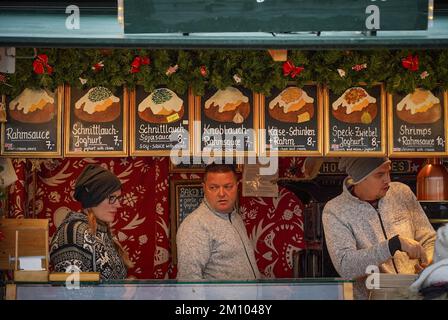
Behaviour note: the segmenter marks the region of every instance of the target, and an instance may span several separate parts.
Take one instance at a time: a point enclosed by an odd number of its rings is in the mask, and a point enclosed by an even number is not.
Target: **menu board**
[[[259,153],[263,153],[275,150],[280,155],[298,155],[296,154],[322,155],[322,127],[323,122],[322,107],[322,101],[320,92],[320,88],[316,85],[307,85],[302,88],[294,86],[289,86],[283,90],[276,89],[271,92],[271,96],[261,98],[260,115],[260,129],[262,136]]]
[[[35,89],[25,88],[17,97],[6,97],[5,101],[7,122],[2,124],[1,147],[1,155],[22,156],[36,158],[43,157],[47,158],[52,157],[60,157],[62,153],[61,142],[62,103],[63,91],[62,86],[53,92],[43,89]]]
[[[406,95],[394,94],[388,96],[389,116],[389,154],[392,156],[417,156],[446,155],[448,150],[446,145],[447,131],[447,127],[446,100],[442,91],[436,91],[432,92],[428,90],[416,89],[414,92]]]
[[[171,244],[173,260],[176,261],[176,237],[177,229],[182,221],[200,205],[204,196],[202,184],[202,180],[170,180],[170,186],[171,220]]]
[[[195,118],[200,121],[198,136],[201,138],[196,141],[195,150],[196,154],[208,154],[228,156],[232,155],[244,155],[250,153],[255,154],[257,150],[256,143],[256,134],[258,127],[258,107],[253,106],[255,102],[254,95],[251,91],[241,87],[228,87],[222,90],[207,91],[203,97],[199,99],[199,104],[196,110]]]
[[[105,87],[98,86],[85,90],[67,87],[66,92],[65,143],[65,155],[68,156],[127,156],[127,120],[128,119],[127,94],[126,90],[120,89],[115,93]]]
[[[361,85],[349,88],[340,95],[336,95],[331,91],[326,89],[325,102],[325,155],[334,156],[366,156],[366,151],[371,156],[382,156],[386,154],[386,136],[385,132],[386,128],[385,122],[386,100],[383,85],[379,84],[371,88],[367,88]]]
[[[131,140],[131,155],[149,155],[168,156],[173,147],[183,151],[183,155],[190,154],[190,131],[191,121],[193,114],[194,97],[190,94],[186,93],[182,95],[177,93],[166,87],[160,87],[149,93],[145,92],[144,88],[140,86],[131,94],[131,128],[130,132]]]

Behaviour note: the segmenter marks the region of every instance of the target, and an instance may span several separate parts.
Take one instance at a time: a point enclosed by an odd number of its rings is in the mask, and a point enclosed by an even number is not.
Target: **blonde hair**
[[[134,264],[130,259],[128,254],[119,242],[117,238],[113,235],[110,229],[109,224],[108,227],[108,232],[112,239],[114,244],[114,246],[123,262],[125,266],[129,269],[133,268]],[[96,235],[97,227],[97,223],[96,218],[91,208],[87,208],[89,209],[85,209],[87,215],[90,233],[95,236]]]

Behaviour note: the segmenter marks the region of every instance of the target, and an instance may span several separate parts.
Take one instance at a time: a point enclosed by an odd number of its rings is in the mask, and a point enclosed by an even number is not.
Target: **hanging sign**
[[[447,127],[448,125],[446,109],[447,105],[446,93],[440,90],[432,92],[428,90],[421,89],[417,89],[412,93],[405,95],[394,94],[388,96],[389,116],[388,120],[389,128],[389,155],[400,157],[425,156],[444,156],[448,155],[448,150],[446,141],[447,137]]]
[[[63,88],[62,86],[53,92],[43,89],[35,89],[25,88],[17,97],[6,97],[6,116],[7,122],[2,124],[1,147],[1,154],[5,155],[36,158],[44,157],[45,158],[58,157],[62,156],[61,139],[62,106]]]
[[[322,99],[319,86],[315,85],[307,85],[302,88],[294,86],[289,86],[283,90],[274,89],[269,97],[262,96],[260,106],[260,124],[261,140],[259,154],[263,154],[273,150],[277,151],[279,155],[289,156],[302,155],[322,155],[322,129],[323,125],[322,104]]]
[[[229,158],[229,157],[246,155],[250,154],[255,156],[257,149],[258,111],[258,103],[254,106],[257,100],[254,93],[247,89],[241,87],[231,86],[221,90],[215,90],[206,92],[204,96],[197,99],[198,103],[196,107],[195,116],[194,132],[195,142],[195,154],[207,158],[208,156],[223,157]]]
[[[98,86],[84,90],[67,87],[66,92],[65,145],[65,156],[127,156],[127,124],[128,118],[127,95],[127,91],[123,89],[115,93],[105,87]]]
[[[190,151],[190,135],[191,129],[194,98],[191,94],[186,93],[181,95],[166,87],[160,87],[149,93],[145,92],[143,87],[139,86],[131,94],[131,114],[130,137],[131,155],[144,155],[169,156],[171,151],[174,147],[181,149],[188,155]]]
[[[349,88],[340,95],[336,95],[331,91],[327,89],[325,109],[325,155],[332,156],[384,156],[386,153],[386,99],[383,86],[380,83],[372,88],[367,88],[360,84],[357,86]]]

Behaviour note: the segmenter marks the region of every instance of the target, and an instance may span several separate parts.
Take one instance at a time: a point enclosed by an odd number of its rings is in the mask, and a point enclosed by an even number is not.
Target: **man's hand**
[[[424,270],[428,265],[424,263],[417,263],[417,265],[416,263],[414,267],[415,269],[415,273],[417,274]]]
[[[399,238],[401,246],[401,251],[403,251],[407,253],[410,259],[419,259],[420,261],[420,265],[424,266],[429,264],[428,258],[423,247],[420,244],[420,243],[412,239],[407,238],[399,236]]]
[[[422,271],[432,263],[432,259],[427,262],[423,262],[420,260],[415,266],[415,273],[420,273]]]

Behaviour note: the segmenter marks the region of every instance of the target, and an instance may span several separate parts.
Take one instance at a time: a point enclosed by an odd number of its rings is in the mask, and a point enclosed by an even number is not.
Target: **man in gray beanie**
[[[425,213],[410,188],[406,184],[390,181],[391,161],[387,158],[342,158],[339,162],[339,169],[345,171],[349,176],[343,181],[343,193],[329,201],[324,208],[322,217],[327,248],[335,268],[342,277],[355,279],[354,290],[354,298],[359,299],[366,299],[370,296],[366,286],[366,275],[374,270],[383,273],[415,273],[420,271],[430,263],[432,259],[436,234]]]
[[[381,158],[340,158],[338,166],[339,170],[345,171],[348,175],[352,178],[353,184],[357,184],[369,176],[374,170],[382,165],[391,162],[386,156]]]

